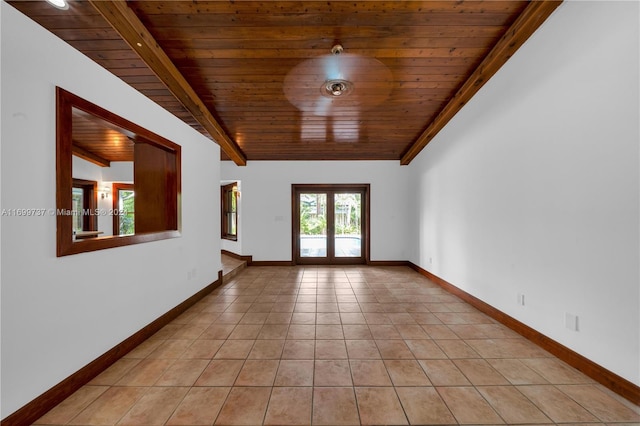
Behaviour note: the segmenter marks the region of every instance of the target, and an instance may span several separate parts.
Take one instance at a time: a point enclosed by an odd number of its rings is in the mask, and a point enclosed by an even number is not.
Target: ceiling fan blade
[[[338,60],[338,55],[329,55],[318,59],[322,64],[322,69],[323,69],[326,80],[341,79],[345,78],[341,75],[340,68],[340,64]]]
[[[376,59],[359,55],[342,53],[338,55],[326,55],[301,62],[288,73],[284,81],[284,93],[288,100],[301,111],[321,116],[327,116],[357,113],[374,107],[387,99],[393,87],[393,77],[391,72],[383,63]],[[333,90],[332,82],[338,83],[338,90]]]
[[[314,115],[325,116],[329,115],[332,105],[332,100],[326,97],[321,96],[316,100],[314,111],[313,110]]]

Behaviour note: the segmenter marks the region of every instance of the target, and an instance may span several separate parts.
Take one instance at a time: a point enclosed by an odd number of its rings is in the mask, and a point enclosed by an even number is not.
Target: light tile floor
[[[486,424],[639,424],[640,408],[622,399],[528,341],[469,306],[407,267],[248,267],[176,319],[40,419],[36,425],[215,425]]]

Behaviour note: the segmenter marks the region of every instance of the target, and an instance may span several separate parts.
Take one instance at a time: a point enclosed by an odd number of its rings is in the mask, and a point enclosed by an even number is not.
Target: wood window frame
[[[221,238],[228,240],[237,241],[238,237],[238,196],[237,181],[232,183],[221,186]],[[235,217],[236,230],[236,234],[231,234],[226,231],[229,229],[229,224],[228,215],[233,213]],[[232,194],[235,199],[235,211],[230,211],[228,199],[228,194]]]
[[[83,231],[97,231],[97,227],[96,214],[91,214],[97,210],[97,182],[92,180],[76,179],[72,179],[72,188],[79,188],[83,189],[83,204],[82,208],[91,212],[91,213],[87,215],[83,214]]]
[[[58,257],[123,246],[181,237],[181,146],[136,124],[63,89],[56,86],[56,232],[56,253]],[[171,180],[171,203],[167,205],[164,198],[165,204],[149,207],[158,209],[162,208],[171,210],[171,227],[164,230],[125,236],[103,236],[74,242],[72,216],[65,213],[72,211],[72,153],[73,147],[72,128],[74,108],[78,109],[135,134],[136,138],[172,154],[171,170],[164,175]]]
[[[332,265],[349,264],[370,264],[370,184],[292,184],[291,208],[292,220],[292,262],[294,265],[299,264],[328,264]],[[299,256],[299,240],[300,234],[299,205],[298,201],[300,193],[313,193],[315,192],[327,192],[332,194],[344,192],[361,192],[363,196],[362,205],[363,214],[362,231],[363,242],[362,247],[362,256],[358,258],[340,257],[336,257],[331,260],[330,251],[330,245],[327,246],[327,258],[309,258],[301,259]],[[333,208],[333,202],[327,201],[327,210]],[[330,244],[331,235],[327,235],[328,244]]]
[[[115,212],[119,210],[119,190],[129,190],[134,191],[134,184],[126,183],[112,183],[112,208],[114,213],[113,215],[113,228],[112,232],[114,236],[119,236],[120,222],[120,215],[115,213]],[[135,216],[135,210],[134,213]]]

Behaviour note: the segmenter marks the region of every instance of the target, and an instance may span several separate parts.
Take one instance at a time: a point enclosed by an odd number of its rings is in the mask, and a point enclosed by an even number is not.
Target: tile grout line
[[[242,316],[233,324],[233,328],[224,340],[224,342],[211,357],[208,366],[215,358],[215,356],[225,343],[229,341],[238,340],[236,339],[229,339],[229,336],[241,325],[252,325],[250,324],[240,324],[243,318],[248,314],[258,312],[249,312],[251,309],[251,305],[258,303],[277,303],[275,302],[265,302],[260,299],[261,296],[268,296],[271,294],[263,294],[270,283],[274,281],[273,277],[263,280],[258,283],[258,279],[254,279],[254,281],[243,284],[244,283],[236,283],[241,285],[227,287],[220,295],[220,297],[225,297],[223,296],[227,291],[231,292],[234,288],[237,293],[234,297],[233,301],[229,302],[223,313],[227,311],[242,294],[245,290],[257,292],[253,300],[244,312],[232,312],[235,313],[242,313]],[[318,320],[318,314],[317,310],[319,293],[318,281],[316,281],[315,293],[315,305],[316,309],[314,313],[315,318],[314,325],[315,334],[313,339],[314,345],[314,353],[313,366],[312,383],[311,414],[312,418],[311,419],[313,422],[313,410],[314,394],[313,390],[316,388],[315,379],[315,347],[318,340],[317,332]],[[235,386],[235,382],[242,371],[252,351],[257,343],[259,334],[266,324],[266,318],[261,324],[260,329],[254,339],[249,339],[253,341],[248,353],[243,359],[243,361],[237,376],[235,377],[234,382],[221,405],[218,413],[214,422],[217,420],[231,392]],[[288,339],[288,333],[293,321],[293,316],[295,313],[295,305],[298,301],[300,296],[311,294],[312,293],[300,293],[303,281],[299,280],[296,283],[297,292],[296,293],[296,298],[291,316],[286,328],[287,332],[284,339],[283,348],[278,361],[278,367],[276,370],[276,377],[281,363],[284,352],[284,347],[287,341],[296,339]],[[166,367],[156,380],[153,385],[145,386],[146,390],[131,406],[123,416],[117,421],[121,421],[135,406],[149,391],[171,367],[173,365],[178,361],[176,360],[183,359],[179,357],[173,359],[171,364]],[[345,343],[345,351],[347,351],[347,362],[350,366],[350,361],[351,359],[346,348],[346,337],[344,333],[345,325],[342,320],[340,309],[340,303],[338,300],[339,293],[335,293],[336,288],[342,288],[340,287],[335,287],[335,282],[332,287],[336,298],[336,305],[338,306],[338,310],[337,314],[340,319],[340,328],[342,332],[342,339],[336,339],[341,340]],[[588,412],[595,416],[599,420],[603,421],[601,418],[575,399],[558,388],[558,386],[569,385],[575,385],[572,383],[559,383],[551,382],[547,384],[550,385],[566,396]],[[535,384],[529,384],[515,385],[512,381],[505,377],[506,380],[509,384],[508,386],[512,387],[522,395],[535,407],[543,413],[547,418],[548,416],[544,410],[533,402],[530,398],[523,394],[518,388],[518,386],[532,386]],[[478,385],[470,383],[470,385],[483,399],[499,418],[504,419],[496,410],[492,404],[488,401],[480,391],[480,389],[486,385]],[[359,419],[360,417],[360,408],[357,402],[356,386],[353,377],[353,371],[350,367],[350,372],[352,386],[351,387],[353,393],[356,400],[356,407],[358,414]],[[506,357],[492,358],[482,357],[478,352],[479,358],[469,358],[472,359],[478,359],[483,360],[488,363],[493,370],[502,377],[504,377],[502,373],[493,367],[488,361],[494,359],[513,359]],[[271,387],[269,394],[269,399],[263,417],[263,424],[266,420],[266,416],[268,412],[270,400],[273,393],[273,389],[275,387],[275,376],[274,378],[274,382]],[[355,298],[361,313],[364,316],[361,303],[358,299],[356,292],[351,283],[349,283],[351,291],[351,295]],[[442,349],[437,339],[433,339],[431,335],[423,328],[424,324],[416,323],[425,332],[428,337],[428,340],[434,342],[438,347]],[[406,411],[398,394],[396,384],[392,384],[396,396],[401,405],[405,416],[408,421],[408,416]],[[440,324],[446,327],[456,336],[459,341],[466,344],[468,339],[464,339],[450,328],[448,324]],[[200,340],[200,336],[204,333],[204,331],[194,338],[190,338],[191,342],[189,348],[193,345],[195,341]],[[593,386],[593,383],[586,383],[584,384],[574,384],[577,386],[590,386],[600,391],[602,391],[597,386]],[[446,359],[452,362],[458,359],[467,359],[465,358],[452,358],[445,351]],[[438,394],[449,411],[453,415],[450,408],[442,396],[439,391]],[[181,402],[178,402],[172,413],[171,413],[166,421],[171,418],[172,415],[175,411],[180,406]],[[178,340],[170,338],[179,332],[178,329],[174,334],[163,340],[165,342],[171,340]],[[370,339],[364,339],[367,340],[373,340],[379,351],[377,340],[373,335]],[[413,350],[409,347],[413,357],[412,359],[416,362],[417,358]],[[365,319],[365,325],[369,331],[370,329],[370,324]],[[468,380],[467,376],[461,369],[459,373]],[[156,348],[149,353],[144,359],[150,359],[148,358],[157,348]],[[428,375],[423,366],[419,364],[422,370],[428,378]],[[216,323],[218,316],[208,325],[210,326]],[[397,325],[399,324],[392,323],[391,325],[397,332]],[[402,337],[401,341],[406,343],[407,340],[413,340]],[[383,302],[386,303],[408,303],[406,302]],[[509,338],[493,338],[499,340],[505,340]],[[438,391],[438,387],[432,384],[432,387]],[[181,401],[185,399],[188,392],[182,397]],[[273,306],[271,309],[267,314],[273,313]],[[85,410],[84,409],[75,415],[74,418]],[[411,290],[412,286],[407,286],[407,290]],[[556,358],[551,356],[550,359],[558,360]],[[114,385],[110,385],[109,388],[117,387]],[[193,382],[195,383],[203,373]],[[278,294],[282,293],[281,289]],[[353,303],[351,302],[342,302],[345,303]],[[463,313],[467,311],[459,311]],[[536,370],[532,370],[538,374]],[[123,375],[127,375],[126,371]],[[512,358],[515,359],[522,359],[520,358]],[[189,349],[186,347],[185,351]],[[491,340],[488,337],[487,340]],[[266,298],[268,301],[269,297]],[[134,368],[135,366],[130,367]],[[193,388],[194,386],[189,387]]]

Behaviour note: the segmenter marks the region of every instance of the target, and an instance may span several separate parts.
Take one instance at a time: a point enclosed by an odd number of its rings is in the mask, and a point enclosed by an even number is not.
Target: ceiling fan
[[[336,43],[327,54],[319,57],[306,60],[295,66],[286,76],[284,82],[284,93],[288,100],[295,106],[304,113],[320,116],[353,115],[376,106],[389,97],[393,84],[393,77],[391,71],[381,62],[374,58],[360,55],[345,53],[342,45]]]

